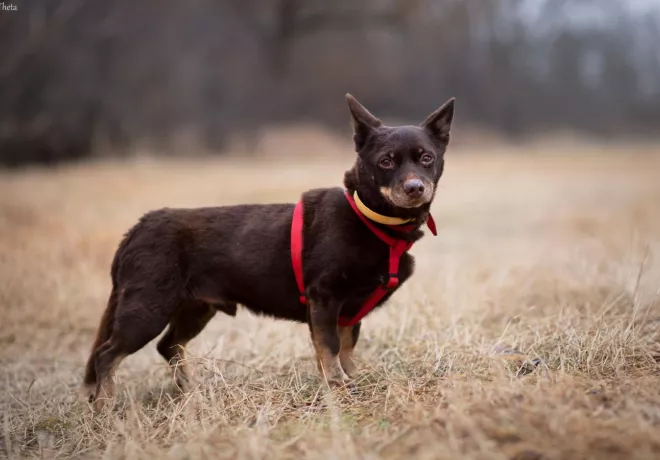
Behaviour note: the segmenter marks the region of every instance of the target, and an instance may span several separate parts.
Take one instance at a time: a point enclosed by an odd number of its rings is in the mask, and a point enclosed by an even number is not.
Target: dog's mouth
[[[423,194],[417,197],[411,197],[403,191],[401,187],[381,187],[380,190],[381,195],[392,205],[399,208],[412,209],[430,203],[433,197],[433,184],[425,184],[425,188]]]

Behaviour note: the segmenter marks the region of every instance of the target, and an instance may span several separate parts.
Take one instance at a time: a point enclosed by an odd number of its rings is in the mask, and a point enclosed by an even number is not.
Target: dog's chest
[[[337,274],[338,278],[332,277],[336,281],[332,283],[330,297],[342,304],[341,315],[345,317],[353,317],[363,308],[365,304],[381,287],[385,287],[389,279],[388,255],[376,257],[365,256],[359,260],[353,260],[351,264],[343,265],[341,269]],[[404,254],[400,259],[397,274],[399,281],[397,286],[387,291],[374,307],[378,308],[412,275],[414,265],[413,258],[408,254]]]
[[[388,251],[379,252],[352,258],[344,262],[340,269],[341,285],[336,288],[343,290],[356,296],[361,296],[368,295],[379,286],[386,285],[391,275],[395,275],[399,281],[399,286],[411,276],[414,268],[414,260],[412,256],[405,252],[400,258],[397,273],[390,273],[390,260]]]

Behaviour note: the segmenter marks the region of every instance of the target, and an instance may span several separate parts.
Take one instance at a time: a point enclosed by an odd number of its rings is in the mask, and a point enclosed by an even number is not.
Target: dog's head
[[[419,126],[386,126],[363,106],[351,95],[347,93],[346,97],[352,119],[355,147],[358,154],[355,165],[345,174],[344,185],[351,191],[356,190],[362,200],[376,211],[400,217],[418,217],[427,212],[435,195],[437,185],[444,168],[444,154],[449,141],[449,134],[454,112],[454,98],[449,100],[425,119]]]

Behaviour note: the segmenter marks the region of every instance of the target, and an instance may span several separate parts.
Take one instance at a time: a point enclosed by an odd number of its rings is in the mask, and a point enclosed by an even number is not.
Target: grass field
[[[195,206],[255,202],[294,201],[305,188],[339,185],[352,157],[331,151],[307,160],[279,159],[276,154],[249,166],[236,159],[143,160],[90,163],[45,170],[0,173],[0,457],[19,458],[330,459],[643,459],[660,458],[660,153],[634,148],[555,149],[540,147],[485,152],[451,149],[433,212],[440,232],[436,238],[428,235],[411,250],[417,261],[416,274],[383,309],[366,318],[356,353],[363,370],[355,396],[325,390],[316,374],[307,326],[254,317],[242,310],[235,319],[219,314],[188,348],[200,384],[196,392],[179,398],[154,343],[124,361],[118,372],[118,400],[114,411],[96,418],[78,395],[84,363],[109,292],[111,257],[123,233],[147,210],[164,206]]]

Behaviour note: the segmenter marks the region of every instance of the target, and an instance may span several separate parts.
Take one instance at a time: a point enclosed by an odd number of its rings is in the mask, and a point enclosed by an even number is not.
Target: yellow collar
[[[368,208],[360,199],[356,191],[353,195],[354,200],[356,205],[362,214],[371,220],[378,223],[386,225],[400,225],[408,223],[414,220],[414,218],[410,218],[406,219],[402,218],[385,216],[377,213]]]

